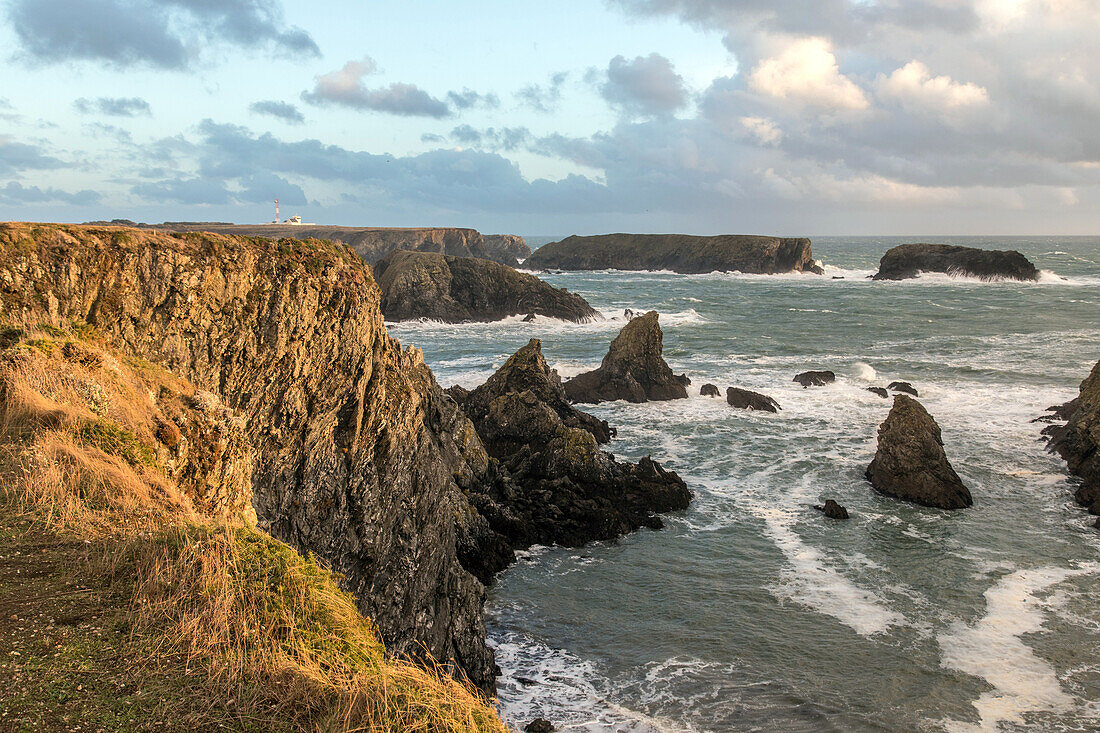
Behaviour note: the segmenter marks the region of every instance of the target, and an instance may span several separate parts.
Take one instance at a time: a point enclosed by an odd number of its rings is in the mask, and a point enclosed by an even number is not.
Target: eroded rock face
[[[793,381],[799,383],[805,388],[813,386],[823,386],[835,382],[835,373],[831,371],[809,371],[798,374],[794,377]]]
[[[1051,425],[1043,431],[1048,438],[1050,448],[1065,459],[1070,472],[1080,478],[1081,482],[1075,493],[1075,500],[1093,514],[1100,515],[1100,361],[1081,384],[1079,396],[1064,406],[1052,408],[1055,418],[1067,420],[1064,426]]]
[[[902,381],[895,381],[888,384],[888,389],[893,391],[905,393],[914,397],[918,397],[919,395],[917,390],[911,383]]]
[[[731,386],[727,388],[726,398],[729,405],[739,409],[758,410],[775,413],[780,409],[779,403],[767,396],[759,393]]]
[[[681,273],[704,273],[716,271],[737,271],[747,273],[770,274],[792,272],[824,273],[814,262],[809,239],[741,235],[695,236],[676,234],[625,234],[621,233],[586,237],[574,236],[540,247],[523,264],[530,269],[591,270],[609,269],[634,270],[670,270]]]
[[[518,266],[520,260],[524,260],[530,256],[532,251],[523,237],[516,235],[496,235],[482,235],[486,252],[488,258],[514,267]]]
[[[391,253],[374,265],[374,273],[382,292],[381,307],[386,320],[397,321],[424,318],[449,322],[492,321],[519,314],[538,315],[578,322],[600,319],[600,315],[580,296],[552,286],[534,276],[486,259],[453,257],[436,253],[401,251]]]
[[[691,496],[682,479],[646,457],[636,464],[620,462],[597,447],[613,433],[604,422],[569,406],[556,371],[550,369],[543,358],[539,340],[533,340],[514,355],[489,381],[466,395],[461,404],[497,467],[496,483],[469,490],[470,501],[488,521],[490,527],[516,549],[536,544],[580,545],[590,541],[614,538],[643,526],[658,528],[662,525],[657,513],[686,508]]]
[[[939,426],[919,402],[903,394],[894,396],[894,404],[887,418],[878,429],[878,452],[866,472],[866,476],[876,490],[883,494],[926,506],[947,509],[958,509],[971,506],[973,502],[970,493],[947,460]]]
[[[652,311],[629,321],[613,341],[599,368],[579,375],[565,383],[565,393],[571,401],[581,403],[597,403],[606,401],[623,400],[635,403],[686,398],[687,390],[683,380],[675,375],[663,358],[663,333],[659,325],[657,311]]]
[[[1039,272],[1029,260],[1017,251],[986,250],[951,245],[918,243],[901,245],[891,249],[881,258],[879,272],[874,276],[874,280],[898,280],[915,278],[922,272],[934,272],[977,277],[983,279],[1010,279],[1026,281],[1038,280]]]
[[[882,398],[887,399],[889,398],[889,393],[887,388],[880,387],[876,386],[868,387],[867,386],[866,391],[873,393]]]
[[[700,392],[700,396],[715,397],[719,397],[720,393],[719,389],[716,385],[708,383],[702,386]]]
[[[14,323],[88,321],[117,346],[163,366],[217,396],[241,419],[255,458],[251,477],[254,504],[261,527],[304,552],[313,552],[337,572],[393,651],[415,654],[422,643],[439,661],[455,663],[474,681],[489,690],[495,673],[482,618],[484,587],[460,564],[458,540],[489,532],[484,521],[470,506],[459,483],[476,484],[488,469],[489,459],[470,422],[440,390],[417,349],[404,349],[384,330],[377,287],[366,264],[347,248],[320,242],[278,242],[201,234],[169,235],[158,231],[53,225],[0,224],[0,317]]]

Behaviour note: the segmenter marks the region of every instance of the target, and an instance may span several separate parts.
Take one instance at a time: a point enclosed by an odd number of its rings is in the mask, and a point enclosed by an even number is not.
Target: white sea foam
[[[871,366],[864,362],[856,361],[851,368],[851,373],[853,378],[864,382],[873,382],[877,377],[877,371]]]
[[[1076,700],[1064,691],[1054,668],[1034,653],[1023,641],[1023,635],[1042,632],[1045,621],[1041,601],[1035,594],[1075,576],[1100,573],[1100,564],[1090,563],[1074,568],[1048,567],[1018,570],[1002,578],[985,592],[986,614],[971,626],[958,621],[938,637],[942,652],[942,666],[982,678],[994,688],[973,702],[981,720],[975,725],[957,721],[944,721],[950,731],[998,731],[1002,722],[1024,724],[1029,713],[1046,712],[1063,713],[1072,709]]]

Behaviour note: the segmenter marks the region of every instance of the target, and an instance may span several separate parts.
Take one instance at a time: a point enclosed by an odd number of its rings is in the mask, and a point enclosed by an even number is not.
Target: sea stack
[[[663,358],[663,333],[658,322],[659,315],[655,310],[629,320],[614,340],[598,369],[578,375],[564,384],[565,392],[571,401],[581,403],[597,403],[606,401],[623,400],[636,403],[687,398],[687,391],[683,379],[676,376]]]
[[[619,234],[575,236],[539,247],[523,264],[530,269],[591,270],[611,269],[630,270],[669,270],[679,273],[738,272],[760,274],[799,272],[823,274],[823,269],[813,261],[810,239],[739,235],[695,236],[676,234]]]
[[[1079,396],[1065,405],[1052,409],[1056,416],[1068,420],[1064,426],[1050,426],[1043,431],[1048,438],[1050,448],[1065,459],[1070,472],[1082,480],[1075,493],[1075,500],[1095,515],[1100,515],[1100,361],[1080,386]]]
[[[946,509],[958,509],[971,506],[973,502],[969,491],[949,463],[944,450],[940,428],[933,418],[918,401],[904,394],[894,396],[894,404],[888,416],[879,428],[877,452],[865,475],[877,492],[925,506]]]
[[[917,243],[901,245],[891,249],[881,258],[879,270],[873,280],[898,280],[915,278],[922,272],[934,272],[975,277],[985,280],[1006,279],[1025,281],[1036,281],[1040,275],[1035,266],[1018,251],[985,250],[974,248],[950,245]]]

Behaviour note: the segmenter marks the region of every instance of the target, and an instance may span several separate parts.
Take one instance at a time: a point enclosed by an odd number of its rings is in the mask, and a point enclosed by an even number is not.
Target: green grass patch
[[[133,466],[154,466],[156,462],[156,454],[154,450],[140,441],[133,432],[109,420],[101,419],[84,423],[75,432],[75,437],[84,445],[96,448],[104,452],[121,458]]]

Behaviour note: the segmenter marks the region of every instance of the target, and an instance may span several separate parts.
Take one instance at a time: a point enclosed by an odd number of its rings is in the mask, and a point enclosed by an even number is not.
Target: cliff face
[[[392,650],[414,653],[422,643],[438,660],[456,662],[475,683],[491,686],[493,667],[481,617],[484,587],[459,565],[455,529],[476,534],[479,523],[455,482],[471,480],[489,462],[469,422],[441,392],[417,350],[404,349],[384,332],[377,287],[361,260],[345,248],[319,242],[271,241],[203,234],[166,234],[157,231],[49,225],[0,224],[0,319],[15,323],[67,323],[74,318],[93,324],[117,346],[160,364],[221,398],[242,420],[254,453],[252,488],[260,525],[301,551],[315,553],[341,575]]]
[[[374,265],[374,273],[382,292],[381,307],[385,318],[395,321],[424,318],[449,322],[492,321],[519,314],[534,314],[571,321],[599,320],[599,314],[580,296],[552,286],[532,275],[519,272],[508,266],[478,258],[462,258],[424,252],[394,251]]]
[[[823,272],[814,263],[809,239],[759,236],[726,235],[705,237],[674,234],[664,235],[642,234],[611,234],[585,237],[574,236],[542,246],[525,261],[524,266],[530,269],[597,270],[602,269],[642,270],[669,270],[681,273],[705,273],[715,271],[738,271],[746,273],[770,274],[790,272]]]
[[[515,266],[515,257],[507,248],[495,246],[489,247],[480,233],[473,229],[461,228],[381,228],[314,225],[242,225],[207,223],[167,223],[159,226],[170,231],[183,232],[207,231],[229,235],[259,236],[272,238],[323,239],[347,244],[371,265],[395,250],[433,252],[461,257],[480,257]]]
[[[1068,420],[1064,426],[1051,426],[1044,430],[1050,441],[1050,447],[1066,460],[1070,472],[1079,477],[1081,482],[1075,493],[1075,500],[1093,514],[1100,515],[1100,361],[1081,385],[1078,397],[1055,411],[1060,418]]]
[[[523,237],[516,235],[482,235],[489,258],[516,268],[519,260],[525,259],[531,255],[532,250]]]
[[[1038,280],[1039,273],[1033,264],[1017,251],[984,250],[975,248],[948,245],[919,243],[900,245],[889,250],[880,260],[880,268],[874,280],[898,280],[915,278],[922,272],[934,272],[964,275],[986,279],[1010,279],[1026,281]]]

